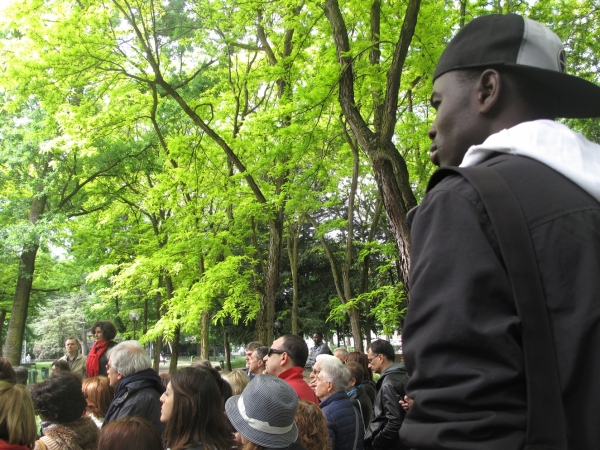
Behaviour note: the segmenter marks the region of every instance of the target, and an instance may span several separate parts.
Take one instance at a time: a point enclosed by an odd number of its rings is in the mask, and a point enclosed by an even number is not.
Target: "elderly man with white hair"
[[[350,373],[336,357],[320,360],[320,371],[317,376],[315,393],[321,402],[320,406],[327,421],[330,443],[332,450],[363,450],[364,426],[360,413],[349,399],[345,391],[350,380]]]
[[[165,389],[159,376],[152,368],[152,363],[145,349],[136,341],[124,341],[112,348],[108,356],[107,372],[110,385],[115,388],[115,395],[104,420],[103,426],[112,421],[126,417],[136,416],[144,418],[153,423],[160,435],[164,430],[164,424],[160,423],[161,407],[160,398]]]

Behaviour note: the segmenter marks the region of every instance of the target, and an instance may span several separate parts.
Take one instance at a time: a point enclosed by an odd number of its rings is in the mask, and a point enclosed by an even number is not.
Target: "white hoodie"
[[[466,167],[478,165],[492,153],[497,152],[525,156],[540,161],[569,179],[593,196],[596,200],[600,201],[600,145],[587,140],[584,136],[569,129],[566,125],[549,120],[538,120],[522,123],[489,136],[483,144],[470,147],[464,157],[460,167]]]

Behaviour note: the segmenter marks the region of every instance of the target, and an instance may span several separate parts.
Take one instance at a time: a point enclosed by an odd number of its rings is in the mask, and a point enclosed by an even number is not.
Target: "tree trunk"
[[[18,366],[20,363],[24,334],[35,267],[36,256],[39,246],[39,238],[36,236],[33,243],[26,243],[23,251],[20,256],[20,266],[15,295],[8,327],[7,334],[6,343],[3,349],[4,355],[13,366]],[[38,220],[45,209],[47,198],[45,195],[38,197],[34,197],[30,210],[29,219],[30,224],[34,225]]]
[[[176,326],[173,337],[171,351],[172,349],[171,359],[169,369],[169,373],[172,374],[177,371],[177,367],[180,348],[180,327]]]
[[[224,341],[224,352],[226,368],[227,371],[230,372],[232,371],[231,362],[231,351],[227,331],[223,331]]]
[[[299,294],[298,289],[298,244],[300,229],[300,224],[298,223],[294,225],[290,224],[288,233],[287,242],[288,257],[290,262],[290,267],[292,278],[292,289],[293,293],[292,308],[292,316],[291,329],[292,334],[298,334],[298,298]]]
[[[258,340],[268,346],[273,342],[273,327],[275,316],[275,300],[279,285],[280,260],[282,250],[283,228],[283,210],[279,209],[276,216],[269,221],[269,247],[267,265],[267,270],[265,276],[264,290],[260,298],[260,309],[257,318],[257,328]]]
[[[1,309],[0,310],[0,355],[2,355],[2,350],[4,343],[2,339],[3,333],[4,323],[6,319],[7,311],[7,310],[3,308]]]
[[[401,155],[395,147],[392,140],[397,119],[396,114],[398,103],[398,96],[403,66],[414,32],[420,7],[420,0],[409,0],[406,11],[402,28],[395,49],[391,65],[387,73],[387,82],[384,102],[381,109],[376,109],[376,115],[381,113],[381,119],[375,120],[375,131],[371,130],[357,106],[354,96],[354,73],[352,56],[346,26],[337,0],[326,0],[325,13],[330,23],[340,65],[339,100],[342,110],[355,138],[368,156],[375,174],[375,178],[395,239],[401,263],[401,276],[407,296],[409,292],[408,278],[409,272],[409,230],[406,223],[406,213],[417,204],[410,186],[406,164]],[[378,20],[378,2],[374,2],[372,10],[371,25],[372,30],[377,30],[377,25],[372,22]],[[379,64],[376,51],[371,53],[371,65]]]
[[[200,360],[209,360],[209,336],[210,316],[209,311],[203,311],[201,319],[201,349]]]

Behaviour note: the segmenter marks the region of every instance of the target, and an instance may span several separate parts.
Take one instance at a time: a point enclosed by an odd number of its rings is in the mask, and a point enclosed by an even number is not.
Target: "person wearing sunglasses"
[[[288,382],[296,392],[299,398],[311,401],[318,405],[319,402],[315,394],[303,377],[303,371],[308,355],[308,348],[305,342],[299,335],[287,334],[274,341],[272,345],[264,359],[266,365],[264,373],[278,377]]]

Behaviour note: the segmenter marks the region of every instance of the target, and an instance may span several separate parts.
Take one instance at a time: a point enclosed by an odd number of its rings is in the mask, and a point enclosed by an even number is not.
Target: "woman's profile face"
[[[94,337],[97,342],[102,342],[106,340],[106,339],[102,330],[100,327],[96,327],[94,331]]]
[[[171,382],[169,382],[165,391],[160,398],[161,403],[162,403],[160,420],[162,423],[166,423],[170,420],[172,413],[173,408],[174,396],[171,385]]]

